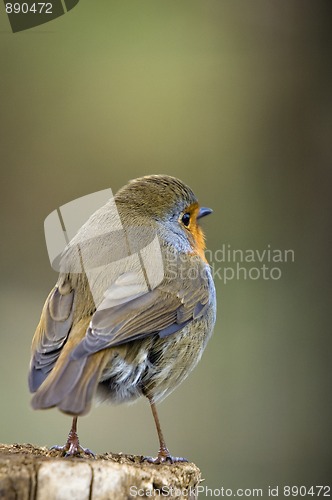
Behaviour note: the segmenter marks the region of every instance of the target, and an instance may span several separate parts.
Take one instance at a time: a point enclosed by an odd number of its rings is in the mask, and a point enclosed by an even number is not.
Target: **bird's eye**
[[[190,214],[188,213],[184,213],[181,220],[182,220],[182,223],[187,227],[189,226],[190,220]]]

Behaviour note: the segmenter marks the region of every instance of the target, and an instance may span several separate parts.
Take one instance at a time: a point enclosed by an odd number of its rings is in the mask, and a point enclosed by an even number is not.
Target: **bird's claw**
[[[95,455],[90,449],[86,448],[84,448],[78,443],[80,442],[67,442],[64,446],[60,446],[56,445],[51,447],[50,449],[52,450],[61,451],[63,456],[66,458],[73,457],[81,456],[83,454],[90,456],[95,459]]]

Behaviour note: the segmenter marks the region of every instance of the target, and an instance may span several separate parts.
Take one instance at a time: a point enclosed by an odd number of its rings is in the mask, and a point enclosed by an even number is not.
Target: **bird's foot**
[[[171,455],[170,454],[167,448],[159,450],[157,457],[142,457],[141,461],[144,462],[144,461],[149,463],[156,464],[173,464],[179,462],[187,462],[189,461],[185,458],[181,457],[175,457]]]
[[[76,445],[72,443],[70,444],[67,443],[63,446],[55,445],[50,448],[52,450],[61,451],[63,456],[67,458],[70,457],[75,457],[82,456],[82,454],[84,454],[93,457],[91,458],[95,458],[95,454],[89,449],[87,448],[83,448],[80,444]]]
[[[63,446],[58,446],[56,445],[51,447],[51,450],[61,451],[64,457],[72,457],[86,455],[96,458],[93,452],[87,448],[84,448],[80,445],[78,436],[76,432],[71,431],[68,437],[67,443]]]

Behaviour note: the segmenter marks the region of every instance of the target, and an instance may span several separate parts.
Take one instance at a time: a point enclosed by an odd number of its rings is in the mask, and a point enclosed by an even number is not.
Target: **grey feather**
[[[68,394],[68,386],[71,387],[75,386],[83,372],[86,361],[86,360],[80,360],[68,362],[63,366],[61,372],[58,376],[54,385],[50,391],[38,391],[32,399],[32,406],[34,409],[43,408],[47,408],[55,406]]]
[[[126,303],[95,311],[84,338],[72,352],[70,358],[75,360],[107,348],[113,347],[152,335],[158,335],[163,338],[180,330],[191,321],[195,320],[201,317],[209,303],[208,276],[205,272],[200,272],[195,279],[186,281],[188,287],[183,290],[183,280],[177,279],[169,283],[167,279],[156,289],[139,296],[134,294],[131,301],[123,289],[127,286],[136,290],[131,277],[126,281],[126,277],[122,277],[121,295],[126,295]],[[113,295],[116,302],[116,294]]]
[[[30,370],[28,379],[30,391],[34,393],[46,378],[55,364],[61,352],[62,347],[66,341],[72,325],[73,319],[73,312],[74,292],[72,291],[64,295],[61,294],[58,287],[55,287],[49,297],[45,306],[44,315],[45,326],[41,334],[40,340],[33,354],[30,365]]]

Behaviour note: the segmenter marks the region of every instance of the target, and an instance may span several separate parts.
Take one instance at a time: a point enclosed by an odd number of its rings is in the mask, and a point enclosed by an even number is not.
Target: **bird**
[[[66,456],[95,455],[88,449],[80,445],[77,428],[78,417],[88,414],[94,402],[120,403],[133,401],[145,396],[150,404],[159,440],[159,450],[156,457],[141,457],[146,461],[157,464],[187,461],[182,457],[172,456],[166,444],[160,423],[156,405],[172,392],[188,375],[198,363],[212,334],[216,319],[216,293],[210,266],[205,257],[205,236],[201,227],[201,219],[211,213],[212,209],[201,206],[191,188],[177,178],[167,175],[147,175],[130,181],[90,217],[67,245],[61,256],[58,279],[47,298],[32,343],[28,381],[34,409],[56,408],[72,417],[72,424],[65,446],[55,446]]]

